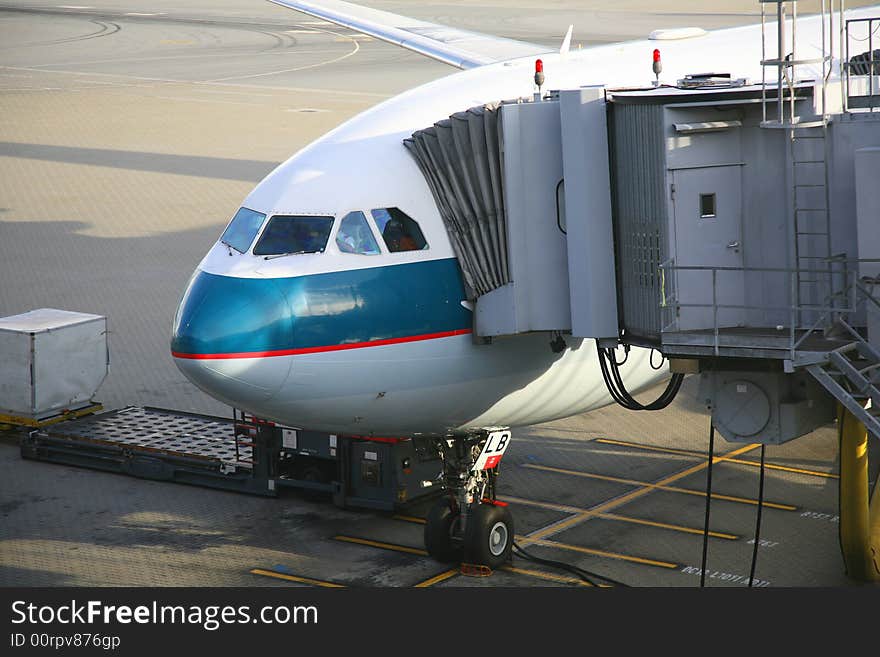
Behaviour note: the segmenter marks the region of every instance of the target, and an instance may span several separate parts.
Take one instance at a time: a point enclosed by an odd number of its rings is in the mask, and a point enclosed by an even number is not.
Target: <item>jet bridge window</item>
[[[380,251],[379,247],[363,212],[355,211],[349,213],[341,220],[336,237],[336,244],[342,253],[366,255],[378,255]]]
[[[221,237],[221,242],[242,253],[246,252],[250,247],[255,237],[261,228],[267,215],[255,211],[248,208],[242,207],[238,211]]]
[[[700,218],[716,218],[716,193],[708,193],[706,194],[700,194]]]
[[[384,208],[371,210],[372,216],[390,252],[398,252],[427,249],[428,245],[417,222],[403,212],[398,208]]]
[[[326,247],[334,219],[328,216],[302,216],[276,215],[271,218],[260,239],[254,248],[254,254],[263,256],[314,253],[323,252]]]

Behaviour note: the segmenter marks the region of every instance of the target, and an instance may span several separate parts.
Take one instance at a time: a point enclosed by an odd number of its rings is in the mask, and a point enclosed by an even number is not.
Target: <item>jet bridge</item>
[[[475,333],[483,338],[542,331],[563,332],[578,336],[617,339],[614,251],[608,247],[612,241],[605,92],[603,86],[561,91],[537,102],[512,101],[468,109],[415,134],[404,142],[416,158],[432,190],[476,305]]]
[[[663,353],[675,373],[700,373],[700,398],[712,415],[712,425],[729,441],[779,445],[840,419],[842,540],[849,570],[865,560],[868,502],[866,432],[880,439],[880,54],[873,41],[880,17],[848,20],[840,1],[837,15],[821,4],[821,53],[798,55],[796,1],[762,0],[760,11],[775,10],[775,53],[765,33],[761,83],[736,77],[736,72],[688,76],[679,82],[636,89],[593,87],[557,91],[469,110],[415,134],[406,142],[429,181],[475,299],[475,334],[486,339],[540,331],[597,339],[605,381],[617,401],[634,410],[652,410],[665,404],[641,405],[608,382],[608,346],[647,347]],[[880,529],[880,493],[871,509],[876,534]],[[486,234],[493,236],[492,249],[479,247]]]
[[[880,18],[840,23],[848,38],[838,46],[848,59],[843,76],[831,84],[831,54],[810,61],[786,57],[785,14],[780,8],[782,37],[779,57],[764,53],[765,81],[756,85],[731,73],[687,76],[676,84],[632,89],[584,87],[471,108],[416,133],[405,142],[430,183],[475,302],[475,334],[483,339],[544,331],[598,340],[600,346],[633,345],[656,349],[672,360],[674,369],[703,372],[704,396],[722,433],[727,439],[785,442],[832,420],[837,396],[880,436],[880,422],[836,384],[848,372],[857,390],[867,391],[865,377],[852,374],[880,362],[877,299],[872,290],[878,271],[876,171],[880,170],[880,94],[874,51],[852,55],[857,30],[873,32]],[[746,394],[760,417],[749,423],[724,419],[738,414]],[[821,79],[799,78],[798,67],[810,64],[822,71]],[[831,31],[830,15],[822,30]]]

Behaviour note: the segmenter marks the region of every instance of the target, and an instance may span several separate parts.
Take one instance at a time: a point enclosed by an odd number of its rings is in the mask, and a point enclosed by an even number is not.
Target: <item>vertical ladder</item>
[[[794,265],[796,269],[796,303],[801,310],[801,324],[813,324],[820,312],[809,308],[828,307],[832,302],[832,267],[830,260],[832,254],[830,200],[830,174],[827,149],[827,121],[824,119],[809,127],[791,127],[789,136],[792,173],[792,199],[794,238]]]
[[[831,302],[832,284],[830,209],[830,174],[827,150],[827,128],[829,120],[826,101],[828,81],[832,72],[833,22],[832,0],[821,0],[821,57],[799,59],[797,53],[797,0],[759,0],[761,5],[763,82],[762,87],[763,120],[760,127],[782,129],[789,131],[789,160],[791,168],[791,255],[789,266],[797,271],[791,302],[798,308],[798,321],[801,327],[813,325],[820,315],[819,307],[828,307]],[[799,67],[806,65],[821,66],[820,82],[814,88],[814,93],[821,93],[820,114],[806,119],[799,115],[796,106]],[[776,5],[776,56],[768,58],[766,5]],[[775,79],[768,85],[767,68],[775,70]],[[775,99],[768,96],[768,88],[775,88]],[[790,23],[790,40],[787,34]]]

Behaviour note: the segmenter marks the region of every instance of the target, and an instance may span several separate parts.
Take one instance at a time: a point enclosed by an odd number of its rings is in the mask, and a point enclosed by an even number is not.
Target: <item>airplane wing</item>
[[[462,30],[419,20],[338,0],[327,0],[315,2],[286,0],[268,0],[274,3],[408,49],[456,67],[466,69],[516,58],[544,54],[553,50],[545,46]]]

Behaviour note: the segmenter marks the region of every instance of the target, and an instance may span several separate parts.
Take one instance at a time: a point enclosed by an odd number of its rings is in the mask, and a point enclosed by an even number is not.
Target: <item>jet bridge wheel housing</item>
[[[427,516],[424,532],[424,541],[427,552],[436,560],[443,563],[461,563],[463,552],[461,542],[453,538],[461,513],[455,507],[454,501],[449,498],[444,497],[436,502],[429,512]]]
[[[510,560],[514,537],[514,524],[512,516],[507,507],[488,503],[472,505],[467,518],[464,545],[466,559],[469,563],[485,565],[494,570]]]

